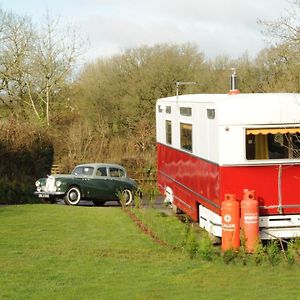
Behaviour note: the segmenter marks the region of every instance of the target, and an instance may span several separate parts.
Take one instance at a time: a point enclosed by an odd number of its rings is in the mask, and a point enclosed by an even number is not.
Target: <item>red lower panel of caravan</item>
[[[283,214],[295,214],[300,213],[300,165],[281,165],[275,164],[271,165],[251,166],[247,165],[243,166],[234,166],[224,167],[186,153],[161,144],[157,144],[158,162],[158,184],[161,192],[164,193],[167,186],[172,192],[175,205],[191,216],[194,220],[198,220],[198,204],[201,204],[210,210],[220,215],[221,211],[221,203],[224,199],[225,193],[236,194],[237,200],[242,200],[244,189],[255,190],[260,208],[260,215],[276,215],[280,212]]]

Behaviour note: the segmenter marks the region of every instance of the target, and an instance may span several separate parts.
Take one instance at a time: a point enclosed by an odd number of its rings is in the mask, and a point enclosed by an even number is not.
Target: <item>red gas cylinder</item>
[[[244,189],[244,196],[241,202],[241,225],[242,233],[244,234],[246,251],[250,252],[254,252],[257,244],[259,240],[259,213],[258,202],[255,198],[255,191]]]
[[[222,202],[222,208],[221,206],[222,214],[222,250],[224,251],[232,249],[237,250],[240,245],[240,203],[236,199],[234,194],[225,194],[225,201]]]

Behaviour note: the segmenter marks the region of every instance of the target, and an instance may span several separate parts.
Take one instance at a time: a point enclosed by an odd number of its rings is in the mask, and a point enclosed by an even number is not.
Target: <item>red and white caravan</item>
[[[259,203],[259,217],[260,235],[262,239],[269,239],[275,236],[288,238],[300,235],[300,94],[271,93],[267,94],[239,94],[235,95],[219,94],[207,94],[183,95],[159,99],[156,106],[158,181],[159,189],[172,204],[187,214],[194,220],[199,222],[200,226],[220,238],[222,234],[221,223],[221,205],[226,193],[235,194],[238,200],[242,200],[244,189],[255,190],[257,199]]]

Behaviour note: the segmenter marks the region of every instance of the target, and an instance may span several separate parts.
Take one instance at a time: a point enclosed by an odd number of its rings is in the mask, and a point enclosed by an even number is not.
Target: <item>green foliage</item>
[[[253,254],[253,258],[255,265],[260,265],[265,259],[265,252],[266,250],[263,244],[261,243],[263,242],[259,242],[257,245]]]
[[[117,196],[123,209],[127,208],[126,207],[126,197],[124,193],[120,190],[117,192]]]
[[[220,253],[219,247],[214,246],[207,232],[202,230],[197,225],[195,229],[193,224],[187,216],[183,215],[181,222],[177,219],[174,219],[174,216],[166,218],[166,214],[162,215],[155,210],[149,209],[145,209],[141,210],[132,210],[146,227],[147,227],[168,245],[187,254],[192,259],[200,259],[204,261],[213,261],[218,260]],[[290,265],[294,264],[300,256],[300,246],[299,239],[294,239],[289,243],[288,250],[284,253],[280,251],[279,242],[278,240],[273,240],[264,246],[262,242],[257,243],[254,253],[248,253],[245,248],[245,245],[242,244],[238,251],[230,249],[222,253],[222,260],[226,265],[238,263],[244,266],[250,267],[253,263],[257,266],[267,263],[274,266],[285,260]],[[172,226],[170,225],[170,221],[172,221]]]
[[[185,225],[184,224],[183,237],[181,242],[181,246],[184,250],[186,247],[187,246],[191,231],[191,222],[190,218],[187,215],[183,215],[182,220]]]
[[[273,266],[278,265],[281,259],[280,254],[280,252],[279,244],[278,240],[271,240],[271,241],[268,245],[266,249],[269,263]]]
[[[175,95],[176,81],[189,80],[193,81],[198,80],[205,82],[201,78],[205,67],[203,55],[193,45],[168,45],[164,44],[151,47],[143,47],[135,49],[130,49],[121,54],[108,59],[103,59],[85,66],[79,75],[76,85],[77,93],[75,99],[82,115],[88,115],[93,122],[100,119],[108,126],[109,142],[104,149],[108,149],[106,157],[112,154],[114,159],[121,160],[127,157],[142,158],[146,159],[146,164],[154,169],[155,163],[154,157],[155,145],[155,103],[158,98]],[[185,92],[183,88],[180,92]]]
[[[198,251],[201,258],[202,259],[206,261],[212,261],[214,258],[216,254],[216,252],[212,243],[207,233],[207,235],[202,236],[199,242],[199,247]]]
[[[49,171],[51,167],[53,159],[53,147],[49,137],[45,131],[32,125],[24,126],[22,122],[18,122],[11,119],[7,123],[0,126],[0,135],[2,139],[0,142],[0,156],[1,160],[0,171],[0,203],[26,203],[37,202],[37,200],[33,193],[35,189],[34,183],[39,178],[46,175]]]
[[[204,58],[202,54],[198,52],[197,47],[190,45],[172,45],[162,44],[151,47],[143,47],[135,49],[130,49],[121,54],[105,60],[99,60],[95,63],[87,65],[79,76],[78,84],[81,101],[83,100],[81,96],[90,100],[91,107],[87,108],[89,113],[98,112],[107,119],[111,127],[115,132],[119,132],[126,128],[138,130],[141,126],[147,127],[154,121],[155,103],[157,98],[169,96],[175,94],[175,82],[189,79],[194,82],[196,73],[199,76],[204,67]]]
[[[167,246],[186,254],[192,259],[200,258],[204,261],[210,261],[217,257],[217,251],[214,247],[207,233],[198,227],[194,228],[189,218],[185,217],[183,222],[178,220],[175,216],[169,216],[164,212],[159,211],[147,208],[148,209],[134,210],[133,211],[143,224],[157,235],[161,240],[165,242]]]
[[[156,193],[154,189],[151,189],[148,194],[149,201],[150,205],[151,208],[155,208],[155,199]]]
[[[35,179],[31,177],[25,177],[21,178],[9,179],[6,177],[0,178],[0,204],[17,204],[32,203],[36,203],[40,202],[37,197],[33,196],[34,188],[35,190],[34,181]]]
[[[139,191],[138,191],[134,193],[133,198],[134,196],[133,200],[135,208],[139,209],[140,208],[142,207],[142,199]]]
[[[238,255],[237,251],[230,249],[225,251],[224,251],[222,256],[223,258],[224,263],[226,264],[235,263],[236,259]]]
[[[195,234],[191,233],[190,233],[187,239],[186,246],[186,250],[189,255],[189,256],[191,259],[195,258],[199,251],[199,243],[197,242]]]
[[[241,247],[239,249],[238,253],[238,257],[241,261],[242,265],[246,265],[248,264],[249,256],[246,250],[245,246],[241,245]]]
[[[293,265],[295,262],[295,258],[293,252],[288,249],[286,252],[286,260],[288,265]]]
[[[288,243],[288,244],[286,252],[286,258],[288,265],[292,265],[297,261],[299,261],[300,255],[300,238],[298,237],[293,239]]]
[[[246,241],[245,237],[244,232],[245,231],[241,230],[240,237],[240,247],[238,253],[238,257],[241,261],[243,266],[244,265],[247,265],[249,260],[249,256],[247,251],[246,250]]]

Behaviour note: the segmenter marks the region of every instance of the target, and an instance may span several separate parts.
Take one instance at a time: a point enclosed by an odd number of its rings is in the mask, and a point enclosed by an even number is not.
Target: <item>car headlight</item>
[[[61,185],[61,181],[57,180],[55,183],[56,187],[60,187]]]
[[[38,187],[41,185],[40,181],[38,179],[35,183],[35,186]]]

